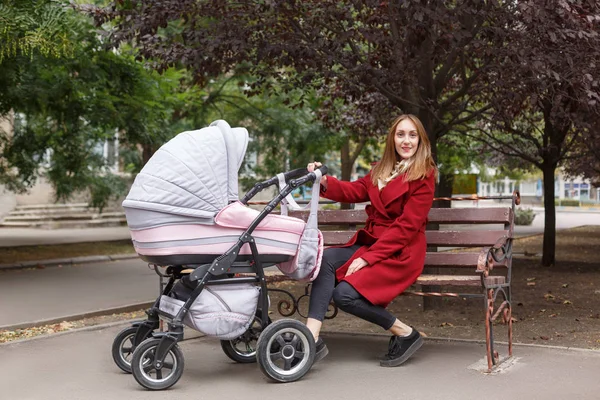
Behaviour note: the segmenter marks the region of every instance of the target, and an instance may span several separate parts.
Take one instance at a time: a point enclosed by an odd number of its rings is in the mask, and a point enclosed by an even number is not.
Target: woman
[[[430,143],[422,124],[415,115],[402,115],[394,121],[387,137],[384,153],[382,158],[365,177],[353,182],[340,181],[333,177],[324,177],[321,181],[321,195],[334,201],[352,203],[371,201],[366,210],[368,217],[364,228],[358,231],[346,245],[325,250],[319,274],[312,285],[307,326],[314,336],[317,343],[316,361],[321,359],[329,352],[319,334],[328,305],[332,297],[340,309],[380,326],[392,334],[387,353],[380,361],[381,366],[398,366],[404,362],[421,347],[423,340],[418,331],[400,321],[385,308],[393,299],[414,283],[423,270],[426,251],[425,227],[433,199],[437,169],[432,157]],[[308,165],[309,172],[322,164],[315,162]]]

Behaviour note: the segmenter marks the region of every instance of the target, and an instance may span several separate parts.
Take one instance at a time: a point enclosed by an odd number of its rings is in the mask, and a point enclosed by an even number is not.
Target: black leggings
[[[385,330],[389,330],[397,318],[384,308],[379,306],[375,306],[354,289],[349,283],[342,281],[336,286],[335,271],[347,262],[360,247],[358,244],[353,246],[342,248],[329,248],[324,251],[321,267],[317,278],[312,282],[312,286],[309,305],[308,317],[321,321],[323,321],[325,315],[329,304],[332,298],[337,306],[342,310],[348,313],[380,326]]]

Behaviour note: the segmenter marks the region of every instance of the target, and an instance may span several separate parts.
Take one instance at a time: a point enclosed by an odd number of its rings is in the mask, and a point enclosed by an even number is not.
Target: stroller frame
[[[117,336],[113,345],[113,357],[117,365],[126,372],[132,372],[136,380],[144,387],[154,390],[167,389],[178,381],[182,373],[183,366],[175,377],[161,384],[145,379],[144,371],[140,371],[134,363],[137,358],[137,350],[144,341],[159,339],[153,354],[152,366],[157,372],[157,377],[165,364],[165,359],[169,353],[173,354],[178,342],[184,339],[184,319],[193,303],[207,286],[247,283],[258,283],[260,288],[256,317],[260,322],[261,336],[258,340],[256,353],[261,370],[269,377],[280,382],[290,382],[301,378],[309,371],[314,361],[315,347],[314,340],[309,330],[300,322],[293,320],[281,320],[271,324],[268,314],[269,300],[264,268],[286,261],[291,257],[283,254],[279,260],[274,257],[262,261],[252,233],[265,217],[287,196],[297,187],[316,180],[316,174],[304,168],[283,173],[287,184],[264,208],[231,248],[208,264],[162,264],[163,260],[176,258],[179,256],[140,256],[154,265],[155,270],[160,276],[169,278],[161,293],[151,308],[146,311],[148,319],[133,324]],[[306,338],[302,341],[307,345],[302,354],[306,359],[299,363],[304,366],[299,372],[289,375],[275,369],[267,359],[269,354],[259,355],[263,335],[269,326],[273,327],[271,335],[275,335],[278,328],[290,328]],[[159,309],[161,296],[169,294],[178,280],[188,274],[181,271],[192,268],[189,279],[197,285],[176,315],[171,315]],[[278,177],[274,177],[265,181],[255,184],[240,201],[245,206],[258,193],[267,188],[279,183]],[[122,356],[124,331],[128,332],[133,352],[132,360],[129,366]],[[167,322],[168,330],[164,332],[154,332],[159,328],[161,318]],[[240,256],[240,250],[247,243],[252,254]],[[165,274],[161,274],[158,270],[157,265],[168,265]],[[294,356],[295,349],[288,350],[284,357]],[[324,176],[327,172],[327,168],[323,165],[320,169]],[[265,351],[269,353],[269,348],[273,341],[271,338]],[[286,367],[290,368],[292,361],[286,359]],[[146,359],[143,370],[150,368]],[[182,261],[194,256],[186,255]],[[181,354],[179,348],[174,352]],[[242,273],[245,276],[234,276]],[[239,262],[238,258],[246,259]]]

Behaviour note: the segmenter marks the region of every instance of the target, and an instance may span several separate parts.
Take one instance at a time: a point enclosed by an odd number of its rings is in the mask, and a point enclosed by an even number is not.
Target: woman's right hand
[[[313,163],[309,163],[307,166],[307,170],[310,172],[312,172],[316,169],[314,168],[318,168],[322,166],[322,163],[320,162],[314,161]],[[320,184],[325,189],[327,189],[327,176],[325,175],[323,175],[321,179]]]

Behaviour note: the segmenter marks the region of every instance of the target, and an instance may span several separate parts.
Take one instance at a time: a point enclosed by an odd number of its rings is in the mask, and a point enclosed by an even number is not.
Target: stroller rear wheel
[[[167,354],[161,367],[157,369],[154,365],[154,361],[155,353],[161,340],[157,338],[148,338],[135,348],[131,362],[132,373],[137,382],[142,386],[151,390],[164,390],[174,385],[182,377],[184,366],[184,359],[182,351],[176,343]]]
[[[252,363],[256,362],[256,351],[258,339],[262,330],[262,321],[258,315],[262,315],[261,309],[258,309],[254,318],[254,320],[246,332],[237,338],[230,340],[221,340],[221,346],[224,353],[232,360],[239,363]],[[271,319],[267,317],[269,325],[271,323]]]
[[[303,324],[298,321],[289,319],[283,319],[275,322],[267,327],[260,336],[257,345],[257,358],[260,369],[268,377],[278,382],[292,382],[302,378],[310,369],[314,361],[316,349],[314,339],[309,329]]]
[[[115,338],[112,345],[112,356],[115,363],[121,370],[127,373],[131,373],[131,358],[135,349],[134,341],[138,327],[136,326],[132,326],[122,330]]]

